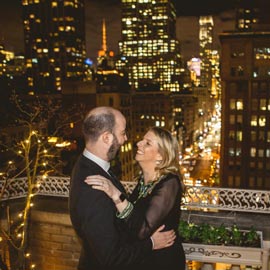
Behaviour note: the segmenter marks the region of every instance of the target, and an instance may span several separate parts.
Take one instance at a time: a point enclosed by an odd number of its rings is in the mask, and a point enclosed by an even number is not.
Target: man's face
[[[115,115],[116,124],[115,125],[114,132],[112,133],[113,137],[113,140],[111,145],[109,149],[107,154],[108,158],[108,160],[112,160],[116,155],[121,146],[124,144],[127,139],[126,130],[126,121],[123,115],[119,113]]]

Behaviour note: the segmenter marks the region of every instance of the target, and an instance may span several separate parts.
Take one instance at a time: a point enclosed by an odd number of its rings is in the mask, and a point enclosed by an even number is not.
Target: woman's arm
[[[124,195],[124,194],[119,191],[113,184],[110,180],[100,175],[92,175],[86,177],[85,181],[87,184],[92,186],[92,188],[103,191],[104,192],[110,197],[115,204],[116,207],[119,213],[121,213],[127,208],[129,203],[130,203]]]
[[[140,239],[146,238],[150,235],[162,224],[164,224],[164,220],[172,210],[175,203],[180,207],[180,203],[182,190],[178,176],[170,174],[160,181],[155,187],[151,193],[146,198],[142,200],[137,202],[130,216],[126,221],[130,230],[136,232],[136,233]],[[135,194],[139,191],[134,190],[133,194],[130,197],[131,201],[136,198],[139,194]],[[178,211],[180,209],[175,209]]]

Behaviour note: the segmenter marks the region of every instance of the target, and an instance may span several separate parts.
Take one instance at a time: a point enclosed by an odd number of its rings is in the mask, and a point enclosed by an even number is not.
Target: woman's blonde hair
[[[158,172],[159,176],[161,176],[165,174],[170,173],[176,174],[180,176],[179,163],[179,146],[177,141],[175,137],[167,130],[163,128],[156,127],[152,127],[148,130],[152,132],[153,132],[157,139],[158,145],[158,150],[162,157],[162,160],[157,163],[156,168],[157,173]]]

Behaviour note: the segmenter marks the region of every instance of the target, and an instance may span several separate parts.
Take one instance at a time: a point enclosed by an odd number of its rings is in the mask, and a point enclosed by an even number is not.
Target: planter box
[[[210,262],[215,263],[217,262],[229,264],[234,264],[241,265],[239,264],[248,265],[262,265],[262,260],[263,248],[255,248],[231,246],[213,245],[196,244],[188,243],[183,243],[184,248],[187,260],[205,262]]]

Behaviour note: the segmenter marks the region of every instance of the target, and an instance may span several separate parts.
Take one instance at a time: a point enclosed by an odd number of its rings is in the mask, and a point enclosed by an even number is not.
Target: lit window
[[[266,117],[264,116],[260,116],[259,119],[259,126],[265,126],[266,124]]]
[[[234,153],[234,149],[233,148],[229,148],[228,153],[230,157],[233,157],[235,152]]]
[[[236,148],[236,152],[235,153],[237,157],[241,156],[241,149],[240,148]]]
[[[236,133],[236,137],[237,141],[242,141],[242,131],[237,131]]]
[[[243,104],[242,100],[237,100],[236,103],[236,109],[239,110],[243,110]]]
[[[256,148],[254,147],[253,146],[250,150],[250,155],[251,157],[255,157],[256,155]]]
[[[251,126],[257,126],[257,116],[256,115],[252,115],[251,118]]]
[[[260,110],[266,110],[266,99],[260,99]]]

